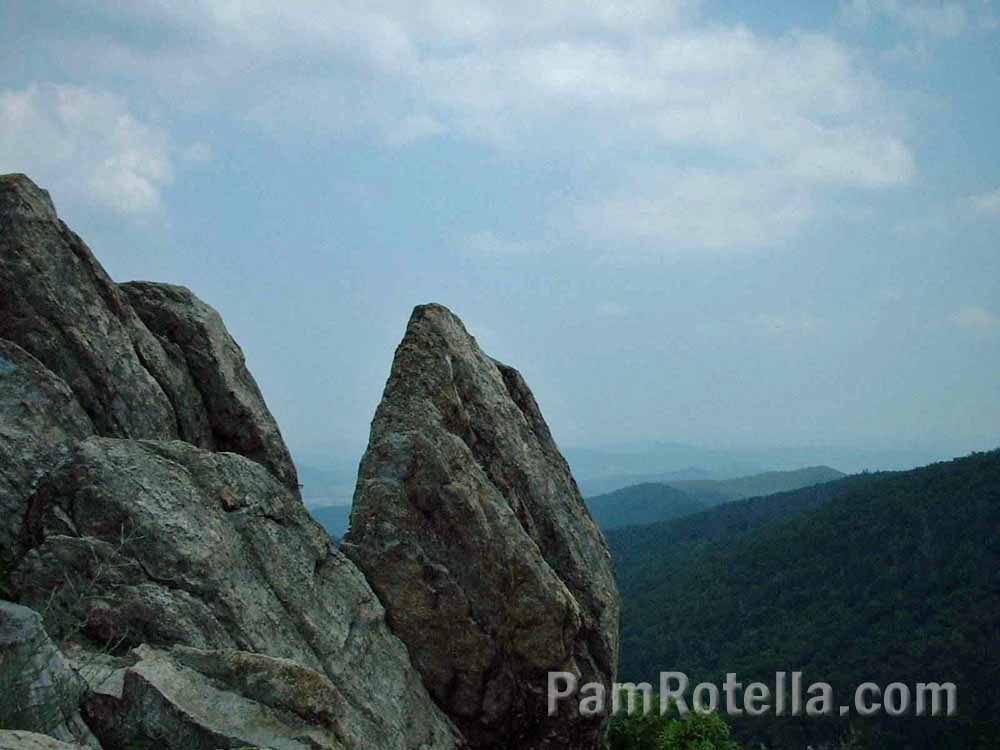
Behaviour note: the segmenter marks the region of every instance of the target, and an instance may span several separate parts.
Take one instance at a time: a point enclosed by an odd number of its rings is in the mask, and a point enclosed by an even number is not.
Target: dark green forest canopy
[[[660,670],[682,670],[693,678],[720,682],[726,672],[771,682],[776,671],[803,670],[808,681],[826,680],[846,696],[861,682],[954,681],[960,688],[960,716],[951,720],[883,720],[863,725],[887,747],[955,748],[999,747],[1000,654],[1000,450],[906,472],[864,474],[801,490],[729,504],[671,522],[608,532],[624,601],[621,679],[655,680]],[[788,747],[841,735],[846,727],[840,722],[799,722],[770,719],[736,722],[740,736]]]

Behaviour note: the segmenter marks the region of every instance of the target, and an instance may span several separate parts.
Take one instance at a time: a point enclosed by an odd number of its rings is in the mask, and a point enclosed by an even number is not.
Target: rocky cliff
[[[361,471],[348,556],[336,549],[302,505],[289,452],[238,347],[216,312],[184,288],[146,282],[115,284],[83,242],[61,222],[47,194],[22,175],[0,176],[0,596],[17,603],[0,605],[0,674],[0,687],[13,705],[57,706],[58,710],[0,715],[0,740],[4,747],[57,747],[61,741],[110,750],[129,748],[329,748],[333,750],[450,750],[462,747],[597,748],[604,724],[566,712],[550,720],[540,713],[545,670],[558,668],[607,683],[615,670],[618,606],[607,550],[521,376],[483,355],[455,317],[441,307],[418,308],[400,347]]]

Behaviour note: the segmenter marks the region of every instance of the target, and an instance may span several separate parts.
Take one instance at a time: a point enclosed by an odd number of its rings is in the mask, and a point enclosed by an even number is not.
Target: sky
[[[487,352],[524,372],[561,446],[594,446],[665,440],[707,446],[923,446],[951,456],[1000,444],[1000,3],[990,0],[730,3],[690,0],[505,0],[308,0],[292,3],[263,0],[7,0],[0,5],[0,172],[25,172],[51,193],[59,210],[117,280],[150,279],[186,285],[219,310],[239,343],[294,453],[319,458],[358,452],[413,305],[435,300],[456,311]]]

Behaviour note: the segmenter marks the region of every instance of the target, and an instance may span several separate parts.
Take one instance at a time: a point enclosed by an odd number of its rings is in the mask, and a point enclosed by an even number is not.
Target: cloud
[[[978,195],[970,197],[970,204],[974,212],[981,215],[1000,217],[1000,187],[995,190]]]
[[[961,327],[971,329],[986,331],[995,331],[1000,330],[1000,317],[988,310],[982,307],[972,306],[966,306],[957,311],[951,318],[951,322]]]
[[[555,219],[606,236],[615,226],[635,243],[722,249],[759,246],[792,237],[827,205],[824,191],[833,189],[878,190],[909,183],[918,169],[907,141],[908,119],[893,106],[893,95],[852,51],[828,35],[815,33],[760,34],[745,27],[704,21],[697,0],[557,1],[541,4],[518,0],[374,0],[304,0],[298,3],[251,0],[232,2],[141,0],[115,8],[90,0],[94,10],[120,26],[158,27],[164,39],[157,45],[142,44],[143,33],[59,43],[69,63],[118,80],[131,75],[141,96],[159,96],[158,105],[187,108],[198,115],[219,110],[287,141],[308,134],[322,138],[361,138],[379,146],[402,148],[429,137],[465,140],[490,147],[527,163],[556,155],[569,164],[601,165],[574,187],[575,201]]]
[[[445,130],[444,126],[434,118],[426,114],[420,114],[406,116],[393,127],[388,128],[386,134],[386,140],[390,145],[399,146],[405,146],[422,139],[442,134]]]
[[[138,120],[129,112],[120,98],[108,92],[67,85],[41,84],[18,90],[0,90],[0,172],[26,172],[60,199],[97,206],[121,213],[135,215],[158,211],[161,205],[161,190],[171,182],[173,172],[166,133]]]
[[[813,216],[815,209],[810,198],[783,175],[764,171],[665,170],[652,181],[612,196],[577,205],[569,217],[585,233],[602,241],[631,240],[647,246],[655,254],[674,254],[697,250],[752,249],[774,243],[795,235]]]
[[[962,34],[969,27],[969,17],[964,7],[958,2],[927,2],[916,0],[848,0],[841,5],[843,16],[851,22],[864,25],[872,23],[880,19],[885,19],[915,33],[942,38],[953,38]]]

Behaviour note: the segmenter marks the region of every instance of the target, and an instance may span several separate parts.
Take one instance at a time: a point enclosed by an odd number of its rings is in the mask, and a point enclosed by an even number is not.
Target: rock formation
[[[74,743],[67,743],[42,734],[27,731],[15,730],[0,730],[0,750],[84,750],[81,746]]]
[[[61,462],[72,447],[94,432],[93,425],[68,386],[33,357],[14,343],[0,339],[0,466],[4,467],[0,473],[0,570],[12,565],[16,543],[20,534],[27,499],[36,483],[43,477],[47,469]]]
[[[347,555],[337,550],[300,501],[294,465],[273,417],[219,315],[184,288],[146,282],[114,283],[81,240],[60,221],[47,194],[21,174],[0,176],[0,595],[17,603],[0,602],[0,690],[15,656],[28,654],[41,681],[17,682],[23,695],[35,695],[52,681],[68,686],[56,720],[0,724],[0,749],[37,750],[82,746],[116,750],[151,746],[173,750],[264,747],[292,750],[452,750],[469,747],[596,750],[603,730],[603,720],[581,718],[570,707],[554,718],[544,717],[545,671],[558,668],[607,683],[615,671],[618,605],[608,553],[527,387],[516,372],[484,356],[455,317],[439,306],[419,307],[401,344],[361,471]]]
[[[69,385],[100,435],[119,438],[180,439],[205,449],[235,451],[260,462],[291,487],[297,486],[294,466],[277,427],[243,361],[242,353],[225,329],[218,314],[185,289],[153,284],[115,285],[82,240],[59,220],[48,194],[22,175],[0,176],[0,258],[0,337],[18,344]]]
[[[0,603],[0,726],[16,724],[22,729],[45,734],[63,741],[98,748],[98,742],[80,716],[79,703],[86,691],[85,683],[69,665],[45,632],[40,615],[31,609],[6,602]]]
[[[603,732],[603,720],[580,717],[570,705],[556,718],[546,717],[546,674],[551,670],[575,672],[583,682],[610,683],[616,670],[619,603],[609,552],[545,423],[531,393],[518,372],[487,357],[453,314],[439,305],[417,307],[397,352],[361,467],[349,532],[342,549],[358,564],[387,608],[391,627],[407,645],[429,690],[475,748],[597,748]]]
[[[275,747],[343,747],[349,749],[450,750],[459,744],[454,728],[432,702],[401,643],[387,628],[382,606],[358,569],[336,550],[302,505],[289,453],[238,348],[215,312],[183,288],[144,283],[116,286],[83,243],[58,218],[47,194],[22,175],[0,176],[0,455],[5,462],[0,485],[0,580],[5,594],[46,614],[46,624],[92,685],[83,712],[108,750],[154,741],[171,748],[242,746],[265,740]],[[288,679],[316,686],[316,693],[286,691]],[[98,680],[87,674],[111,652]],[[184,646],[206,652],[202,657],[178,656]],[[260,692],[269,681],[275,685],[271,695]]]
[[[235,454],[209,452],[180,441],[138,441],[94,437],[81,443],[66,462],[45,478],[32,499],[25,521],[29,549],[10,579],[22,602],[58,613],[58,622],[79,623],[80,635],[95,644],[114,644],[116,652],[146,645],[167,648],[175,645],[256,654],[290,660],[328,678],[340,696],[340,722],[351,747],[394,748],[451,748],[451,730],[430,701],[420,682],[412,679],[406,650],[385,626],[383,609],[358,570],[338,551],[295,494],[260,465]],[[143,706],[147,701],[130,700],[127,693],[121,706]],[[156,675],[166,668],[162,659],[155,666]]]

